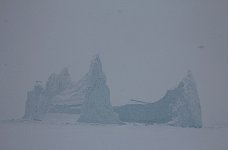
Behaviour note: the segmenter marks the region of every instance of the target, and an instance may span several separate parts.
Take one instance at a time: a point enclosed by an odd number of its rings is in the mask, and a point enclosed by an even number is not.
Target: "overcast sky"
[[[88,71],[90,61],[93,55],[99,53],[103,64],[103,69],[106,74],[111,93],[111,101],[113,105],[125,104],[132,98],[137,98],[152,102],[158,100],[163,97],[168,89],[173,89],[185,75],[188,69],[192,70],[197,84],[201,101],[204,125],[221,125],[228,124],[228,13],[228,0],[193,0],[189,1],[177,0],[58,0],[0,0],[0,119],[20,118],[24,113],[26,97],[26,92],[32,89],[35,80],[46,81],[49,75],[54,72],[58,72],[64,67],[68,67],[74,81],[78,80]]]

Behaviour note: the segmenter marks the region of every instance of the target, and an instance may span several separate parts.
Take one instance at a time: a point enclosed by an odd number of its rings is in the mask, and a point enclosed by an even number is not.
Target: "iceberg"
[[[77,82],[73,82],[67,68],[63,68],[59,74],[54,73],[50,75],[44,87],[41,82],[37,81],[33,89],[27,93],[27,97],[24,119],[35,120],[43,120],[44,117],[49,114],[65,114],[71,116],[76,116],[75,121],[88,123],[111,124],[121,124],[124,122],[134,122],[150,124],[164,124],[183,127],[191,127],[202,128],[202,118],[200,101],[195,80],[190,70],[174,89],[168,90],[163,98],[153,103],[144,102],[139,100],[131,100],[132,104],[128,104],[121,106],[112,107],[110,100],[110,90],[106,83],[106,77],[102,69],[102,64],[98,54],[92,60],[90,65],[89,72],[82,77],[82,79]]]

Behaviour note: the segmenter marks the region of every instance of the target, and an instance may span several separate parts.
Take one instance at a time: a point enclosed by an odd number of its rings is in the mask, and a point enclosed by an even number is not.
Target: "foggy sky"
[[[189,1],[175,0],[81,0],[19,0],[0,0],[0,119],[20,118],[24,113],[26,97],[26,92],[32,89],[35,80],[41,80],[45,82],[51,73],[58,72],[64,67],[68,67],[74,81],[79,80],[88,70],[93,55],[99,53],[111,92],[111,101],[113,105],[125,104],[132,98],[138,98],[150,102],[158,100],[163,97],[168,89],[173,89],[185,75],[188,69],[192,70],[197,84],[202,108],[204,125],[228,125],[228,14],[228,0],[193,0]]]

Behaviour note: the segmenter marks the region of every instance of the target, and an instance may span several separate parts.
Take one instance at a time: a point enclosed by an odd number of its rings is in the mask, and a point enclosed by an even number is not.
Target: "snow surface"
[[[184,128],[165,126],[147,126],[136,124],[131,124],[119,126],[120,125],[102,125],[80,124],[70,124],[66,125],[60,124],[51,124],[37,121],[35,124],[32,120],[28,122],[24,121],[19,122],[17,121],[11,121],[7,122],[0,122],[0,149],[3,150],[228,150],[228,128]]]

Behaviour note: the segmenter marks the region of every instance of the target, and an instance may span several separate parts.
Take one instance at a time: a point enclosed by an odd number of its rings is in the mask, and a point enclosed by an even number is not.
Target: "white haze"
[[[35,80],[40,80],[45,82],[51,73],[60,71],[64,67],[69,67],[73,80],[78,81],[88,70],[92,56],[99,53],[103,64],[103,69],[106,74],[111,93],[111,101],[114,106],[127,103],[129,99],[134,98],[152,102],[160,99],[168,89],[175,87],[180,80],[184,77],[188,69],[192,70],[197,83],[201,102],[204,125],[228,125],[228,35],[228,0],[193,0],[189,1],[173,0],[140,0],[76,0],[41,0],[37,1],[33,0],[0,0],[0,119],[20,118],[24,113],[26,96],[26,92],[32,88]]]

